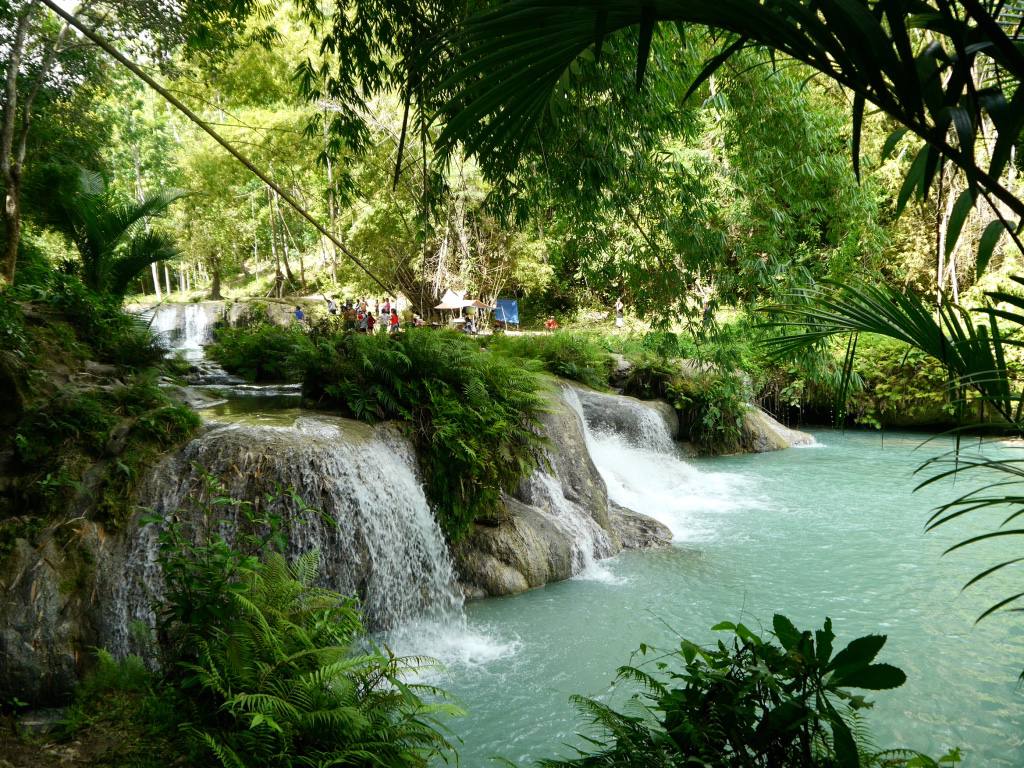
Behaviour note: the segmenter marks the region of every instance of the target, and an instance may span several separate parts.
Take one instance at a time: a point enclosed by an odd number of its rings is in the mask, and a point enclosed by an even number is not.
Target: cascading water
[[[143,313],[143,317],[150,320],[152,329],[171,352],[180,355],[190,361],[203,360],[203,349],[212,339],[213,326],[225,308],[222,302],[202,302],[186,304],[162,304]]]
[[[525,494],[531,504],[547,514],[556,527],[563,531],[571,542],[573,564],[572,569],[574,578],[613,582],[615,578],[599,560],[614,555],[614,549],[607,533],[588,512],[567,498],[560,480],[544,471],[536,470],[526,482]]]
[[[411,446],[402,436],[387,428],[375,429],[341,419],[299,417],[291,427],[225,425],[213,429],[191,443],[172,465],[160,465],[143,492],[142,505],[162,515],[188,509],[204,483],[201,467],[223,481],[230,496],[242,499],[261,499],[278,488],[293,488],[315,512],[302,514],[300,506],[286,493],[263,511],[282,515],[293,555],[315,549],[321,553],[322,584],[345,594],[359,594],[366,622],[373,628],[389,628],[415,620],[443,624],[461,623],[463,600],[444,539],[432,514],[415,473]],[[150,604],[163,589],[156,561],[156,529],[151,525],[145,527],[127,554],[122,573],[111,574],[114,612],[109,629],[108,647],[121,654],[135,650],[129,629],[133,621],[153,622]],[[228,535],[240,522],[229,515]]]
[[[713,530],[700,524],[708,513],[730,511],[743,503],[749,508],[750,500],[744,497],[744,482],[742,478],[726,473],[700,471],[684,461],[663,416],[653,409],[625,398],[599,395],[606,400],[604,416],[599,408],[586,406],[575,389],[566,387],[565,399],[584,421],[588,451],[607,486],[609,498],[619,505],[652,517],[670,528],[676,543],[697,540],[713,535]],[[613,419],[607,413],[608,407],[617,411]],[[613,422],[621,426],[617,429],[607,428]]]

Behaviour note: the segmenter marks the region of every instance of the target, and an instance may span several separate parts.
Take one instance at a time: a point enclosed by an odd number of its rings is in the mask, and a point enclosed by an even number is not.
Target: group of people
[[[382,300],[374,300],[371,308],[370,299],[345,300],[341,303],[333,296],[325,296],[323,296],[329,316],[341,316],[350,321],[357,332],[366,333],[373,333],[379,328],[393,334],[400,330],[402,323],[398,310],[397,299],[386,297]],[[297,305],[293,313],[296,321],[301,322],[305,321],[306,315],[302,307]],[[425,324],[421,318],[414,314],[411,324],[417,327]]]

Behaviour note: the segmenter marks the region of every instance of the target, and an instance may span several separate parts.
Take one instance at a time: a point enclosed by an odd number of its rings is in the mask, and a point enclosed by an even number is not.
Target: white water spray
[[[607,486],[609,497],[615,503],[658,520],[671,530],[676,543],[706,539],[714,535],[714,528],[702,522],[708,513],[725,512],[749,505],[743,489],[745,483],[742,477],[726,473],[702,471],[685,462],[661,415],[640,403],[622,398],[609,398],[617,409],[622,402],[635,426],[627,431],[616,431],[598,426],[607,420],[588,416],[575,389],[565,388],[565,400],[583,417],[589,453]]]

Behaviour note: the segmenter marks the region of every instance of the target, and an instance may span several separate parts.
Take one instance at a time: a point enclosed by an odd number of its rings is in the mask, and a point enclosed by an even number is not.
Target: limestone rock
[[[563,392],[559,390],[548,393],[547,412],[541,415],[542,431],[548,442],[542,462],[560,482],[565,498],[586,510],[603,529],[610,530],[607,489],[587,449],[584,427],[579,415],[568,403]],[[528,504],[537,504],[535,491],[527,480],[520,487],[515,496]]]
[[[482,590],[489,595],[505,595],[518,593],[554,581],[568,579],[572,574],[572,540],[543,511],[507,496],[504,501],[509,513],[508,519],[498,526],[475,525],[473,531],[452,549],[462,582]]]
[[[814,444],[814,436],[784,426],[762,410],[752,406],[745,412],[742,430],[742,442],[745,450],[758,453],[780,450],[796,446]]]
[[[626,508],[611,502],[611,521],[621,543],[623,549],[646,549],[661,548],[671,546],[672,533],[669,528],[655,519]]]
[[[603,393],[583,386],[573,385],[573,389],[580,402],[588,425],[595,431],[611,431],[622,435],[639,444],[646,444],[654,441],[663,443],[665,431],[672,440],[678,437],[680,424],[677,413],[669,403],[659,400],[643,400],[626,396]]]

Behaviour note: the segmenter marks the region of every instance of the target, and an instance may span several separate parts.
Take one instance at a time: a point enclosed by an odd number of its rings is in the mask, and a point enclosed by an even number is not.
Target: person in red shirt
[[[389,331],[392,335],[398,332],[400,325],[400,320],[398,314],[397,309],[392,308],[389,318]]]

